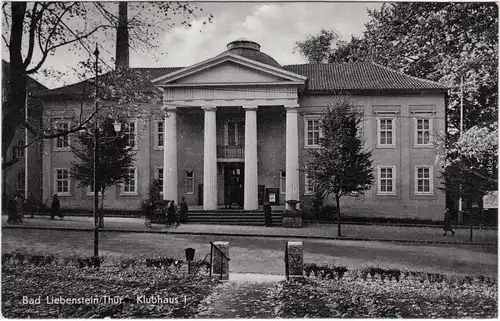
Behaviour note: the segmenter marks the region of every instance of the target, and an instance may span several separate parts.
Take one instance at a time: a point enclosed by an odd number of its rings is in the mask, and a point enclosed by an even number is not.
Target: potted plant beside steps
[[[300,202],[297,200],[290,200],[286,201],[288,208],[283,214],[283,218],[282,223],[283,227],[292,227],[301,228],[302,226],[302,212],[298,210],[297,209],[297,204]]]

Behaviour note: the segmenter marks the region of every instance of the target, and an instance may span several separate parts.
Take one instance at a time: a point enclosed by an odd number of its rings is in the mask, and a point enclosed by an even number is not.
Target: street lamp
[[[94,257],[96,261],[96,264],[98,264],[98,244],[99,236],[98,229],[104,227],[103,217],[98,218],[99,200],[99,192],[100,188],[99,177],[97,173],[97,170],[99,166],[99,144],[100,136],[98,120],[99,120],[98,91],[98,71],[99,51],[96,43],[96,48],[93,54],[95,55],[95,105],[94,116],[96,121],[94,123],[94,142],[93,165],[93,175],[94,197],[93,215],[94,219]],[[113,124],[116,133],[119,133],[121,130],[121,123],[116,119]]]

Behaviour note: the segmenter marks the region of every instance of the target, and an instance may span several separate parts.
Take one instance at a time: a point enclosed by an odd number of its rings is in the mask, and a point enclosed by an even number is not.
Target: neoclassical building
[[[258,43],[247,40],[237,40],[227,44],[227,50],[212,58],[187,67],[135,68],[152,82],[144,91],[159,89],[163,92],[163,108],[151,105],[151,109],[165,119],[157,121],[133,120],[125,126],[132,147],[137,151],[136,160],[129,172],[130,178],[126,184],[113,188],[106,196],[106,207],[129,209],[138,208],[147,195],[150,183],[155,178],[161,180],[164,198],[179,201],[183,196],[192,207],[213,211],[227,204],[247,210],[257,210],[264,200],[283,207],[286,200],[298,200],[301,206],[308,206],[313,195],[305,169],[310,149],[318,148],[321,135],[320,119],[324,109],[340,96],[348,96],[354,108],[363,113],[364,120],[360,132],[366,148],[372,151],[376,179],[372,188],[363,195],[348,195],[341,198],[343,213],[379,216],[400,216],[440,219],[445,208],[445,195],[439,190],[438,169],[434,163],[436,153],[432,138],[445,128],[445,104],[446,88],[438,83],[409,76],[373,63],[318,64],[282,65],[262,51]],[[63,207],[91,207],[92,195],[87,188],[77,188],[69,175],[69,164],[73,157],[68,147],[72,137],[45,142],[44,147],[44,171],[43,188],[45,202],[55,193],[59,194]],[[63,126],[69,126],[78,108],[75,94],[85,82],[48,91],[44,96],[45,106],[53,118]]]

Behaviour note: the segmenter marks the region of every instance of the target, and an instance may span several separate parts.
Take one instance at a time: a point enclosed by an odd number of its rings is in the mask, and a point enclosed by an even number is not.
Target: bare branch
[[[37,9],[39,4],[35,1],[32,11],[32,15],[29,30],[28,52],[25,60],[23,64],[25,70],[28,67],[31,61],[33,54],[34,50],[35,34],[36,28],[39,21]]]

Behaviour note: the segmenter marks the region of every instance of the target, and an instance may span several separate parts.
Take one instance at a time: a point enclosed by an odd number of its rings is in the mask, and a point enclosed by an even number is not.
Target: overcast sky
[[[188,66],[212,57],[225,50],[228,42],[244,37],[259,43],[262,51],[270,55],[281,64],[293,64],[306,62],[301,56],[293,51],[295,41],[303,40],[310,34],[315,34],[322,28],[336,30],[344,40],[348,40],[352,35],[360,35],[364,29],[364,23],[368,22],[367,8],[371,9],[380,7],[382,3],[342,2],[294,2],[247,2],[243,3],[231,2],[206,2],[198,4],[207,14],[211,12],[214,16],[213,24],[201,25],[206,18],[198,14],[198,19],[192,20],[192,27],[178,27],[166,30],[160,38],[162,51],[167,52],[166,57],[156,62],[152,54],[131,51],[130,58],[131,67],[151,67]],[[58,51],[55,56],[48,60],[47,64],[61,71],[68,70],[69,66],[76,64],[81,57],[68,55],[63,51]],[[69,72],[65,77],[57,81],[52,81],[39,76],[35,77],[49,87],[53,88],[77,81]],[[109,52],[115,52],[113,47]]]

